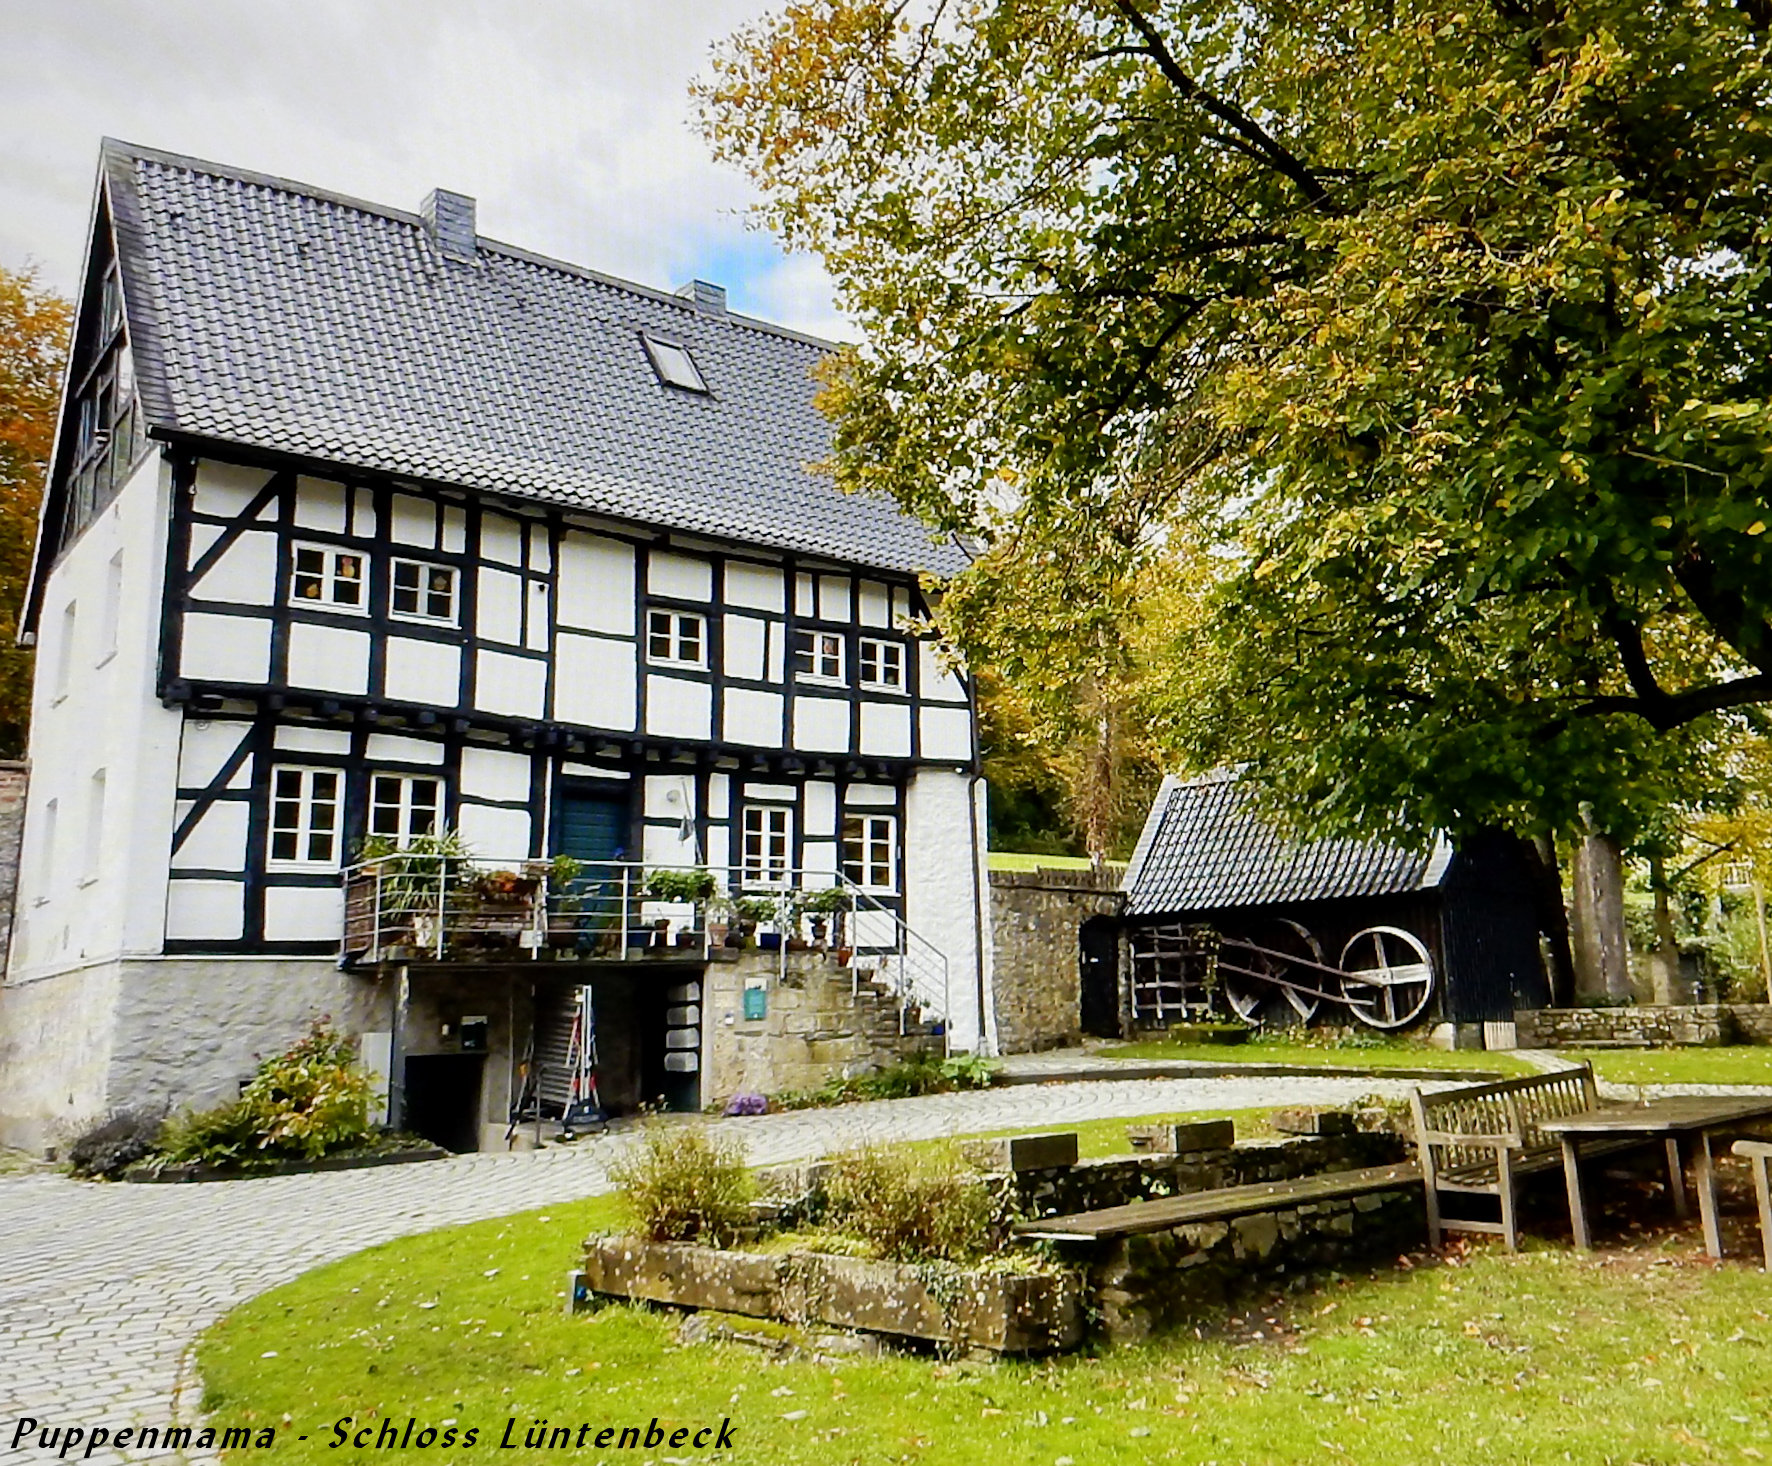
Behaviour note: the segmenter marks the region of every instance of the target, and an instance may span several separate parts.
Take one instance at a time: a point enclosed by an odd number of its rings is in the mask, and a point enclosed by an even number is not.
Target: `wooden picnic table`
[[[1636,1104],[1605,1105],[1589,1112],[1546,1118],[1538,1123],[1543,1132],[1559,1136],[1575,1244],[1581,1250],[1591,1250],[1591,1237],[1583,1204],[1579,1167],[1581,1141],[1639,1138],[1646,1142],[1658,1139],[1665,1141],[1676,1216],[1683,1220],[1689,1214],[1684,1192],[1682,1152],[1691,1154],[1706,1250],[1716,1259],[1722,1256],[1711,1140],[1714,1135],[1756,1121],[1772,1118],[1772,1093],[1765,1096],[1673,1096]]]

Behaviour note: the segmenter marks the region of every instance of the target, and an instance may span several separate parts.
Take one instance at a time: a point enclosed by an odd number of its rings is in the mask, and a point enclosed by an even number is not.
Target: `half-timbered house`
[[[969,682],[917,630],[927,581],[955,569],[959,555],[884,502],[838,493],[811,468],[828,446],[813,373],[828,344],[730,311],[716,286],[658,292],[479,237],[473,199],[437,190],[413,213],[131,145],[104,145],[65,402],[24,624],[39,650],[17,923],[0,1012],[0,1116],[24,1139],[114,1106],[185,1103],[220,1094],[320,1013],[360,1034],[398,1099],[420,1056],[492,1056],[427,1071],[426,1086],[472,1085],[475,1135],[501,1130],[534,1055],[543,975],[599,994],[604,1065],[633,1091],[693,1105],[705,1026],[699,981],[706,910],[645,900],[650,873],[706,868],[722,894],[774,901],[778,937],[800,929],[783,893],[840,890],[859,960],[910,984],[913,954],[941,968],[914,996],[956,1048],[988,1047],[979,778]],[[474,944],[417,921],[411,890],[360,886],[369,926],[348,934],[347,889],[372,855],[449,835],[470,855],[425,867],[470,884],[494,867],[514,874],[540,913],[469,963]]]

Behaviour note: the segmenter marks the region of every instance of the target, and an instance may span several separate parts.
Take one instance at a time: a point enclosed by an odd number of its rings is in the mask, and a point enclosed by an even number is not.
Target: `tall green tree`
[[[992,549],[967,576],[1007,586],[1054,565],[1066,588],[1051,614],[987,586],[950,595],[947,627],[968,650],[997,650],[1026,633],[1083,685],[1103,643],[1065,628],[1091,594],[1104,605],[1184,536],[1199,558],[1170,658],[1187,676],[1145,688],[1147,709],[1183,759],[1239,758],[1325,828],[1404,814],[1419,828],[1600,829],[1629,840],[1657,806],[1706,786],[1736,711],[1772,700],[1772,584],[1763,538],[1772,521],[1772,8],[1759,0],[1321,0],[938,0],[919,10],[885,0],[800,0],[731,39],[701,90],[708,137],[762,187],[766,222],[823,259],[866,337],[833,374],[837,481],[857,491],[884,490],[941,527],[980,536]]]
[[[24,752],[30,709],[32,654],[16,645],[18,621],[28,579],[41,496],[53,443],[70,318],[69,302],[39,285],[34,268],[12,271],[0,266],[0,757],[18,757]]]

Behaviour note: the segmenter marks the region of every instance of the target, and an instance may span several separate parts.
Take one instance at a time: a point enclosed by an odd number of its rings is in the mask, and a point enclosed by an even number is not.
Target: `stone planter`
[[[915,1266],[811,1253],[769,1255],[619,1236],[588,1240],[582,1282],[589,1295],[830,1326],[937,1344],[948,1348],[1016,1355],[1041,1354],[1075,1347],[1083,1338],[1082,1282],[1078,1275],[1010,1275],[937,1266]]]

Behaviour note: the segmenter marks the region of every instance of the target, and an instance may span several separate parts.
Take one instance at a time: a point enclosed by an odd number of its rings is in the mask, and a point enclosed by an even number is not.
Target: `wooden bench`
[[[1596,1110],[1599,1097],[1590,1064],[1567,1070],[1426,1094],[1417,1089],[1409,1095],[1426,1195],[1430,1240],[1437,1246],[1446,1230],[1502,1235],[1510,1252],[1518,1250],[1517,1198],[1520,1183],[1527,1175],[1563,1169],[1561,1141],[1537,1128],[1540,1120]],[[1440,1207],[1441,1194],[1497,1196],[1500,1221],[1445,1216]],[[1584,1157],[1641,1146],[1640,1138],[1584,1144]],[[1676,1202],[1683,1214],[1684,1195],[1676,1146],[1668,1151]]]
[[[1772,1185],[1769,1185],[1768,1160],[1772,1158],[1772,1141],[1748,1139],[1734,1141],[1733,1154],[1750,1160],[1754,1178],[1766,1271],[1772,1272]]]
[[[1329,1173],[1287,1181],[1242,1185],[1017,1223],[1012,1232],[1027,1240],[1103,1242],[1140,1234],[1160,1232],[1195,1223],[1228,1220],[1273,1210],[1348,1198],[1420,1184],[1421,1172],[1415,1165],[1398,1165]]]

